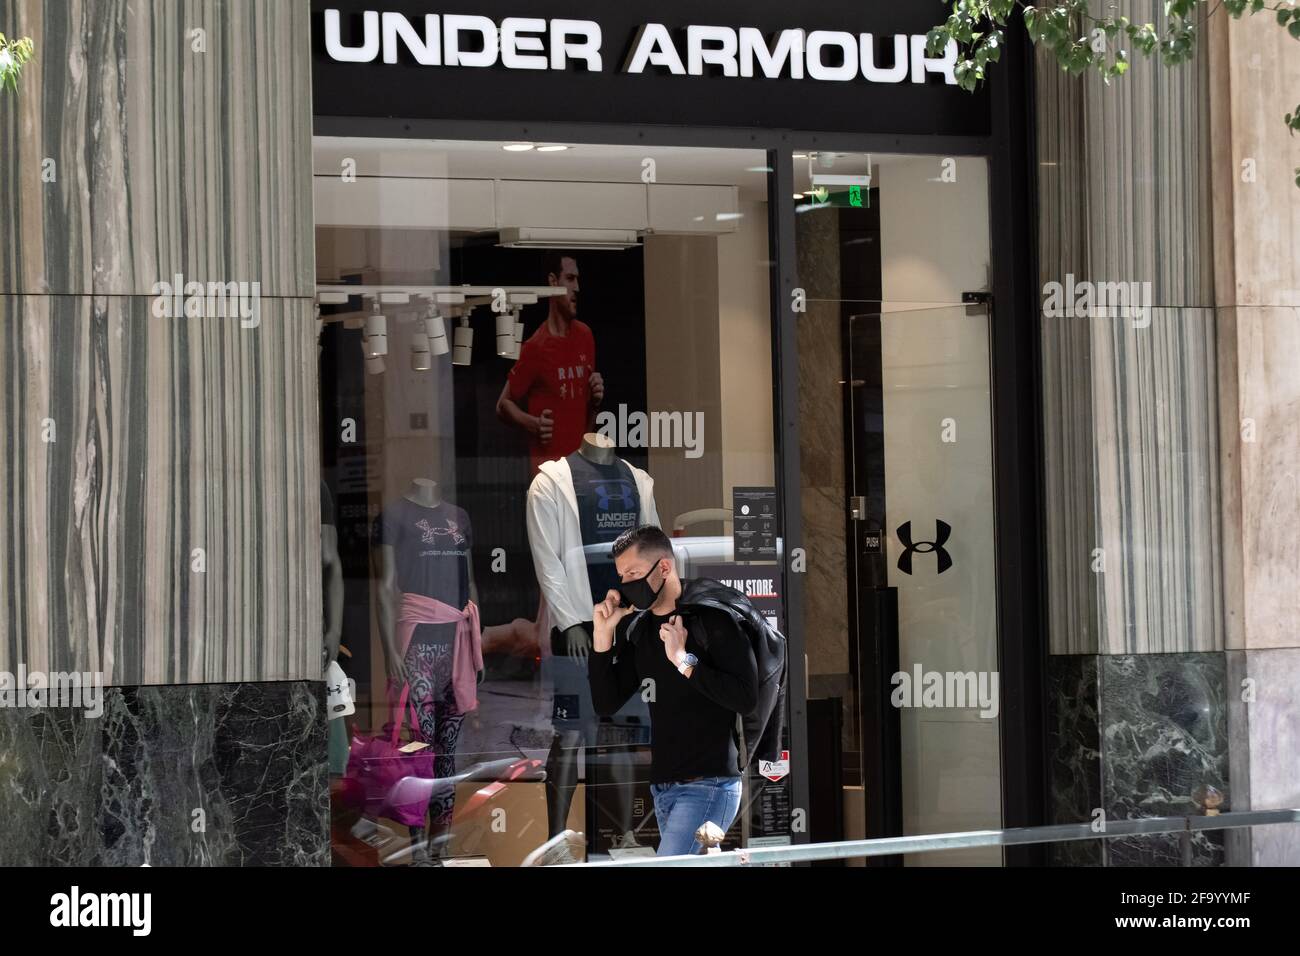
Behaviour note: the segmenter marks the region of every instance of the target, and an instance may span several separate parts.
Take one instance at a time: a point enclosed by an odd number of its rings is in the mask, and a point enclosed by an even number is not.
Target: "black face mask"
[[[666,582],[662,580],[658,589],[652,588],[648,581],[650,576],[658,565],[657,561],[645,575],[640,578],[620,583],[617,588],[621,597],[623,607],[634,607],[639,610],[647,609],[653,605]]]

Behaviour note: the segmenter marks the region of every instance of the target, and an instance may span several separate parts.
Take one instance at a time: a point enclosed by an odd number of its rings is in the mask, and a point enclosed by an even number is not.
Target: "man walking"
[[[594,707],[600,715],[613,715],[633,693],[643,693],[648,701],[651,726],[651,790],[661,837],[658,856],[698,853],[695,831],[707,821],[727,831],[738,813],[743,779],[736,737],[737,717],[753,714],[758,704],[759,680],[754,651],[733,617],[726,610],[680,601],[686,589],[717,582],[685,582],[678,576],[670,539],[657,527],[647,525],[625,532],[611,546],[619,582],[593,610],[593,649],[587,666]],[[624,627],[618,625],[636,610],[641,612]]]

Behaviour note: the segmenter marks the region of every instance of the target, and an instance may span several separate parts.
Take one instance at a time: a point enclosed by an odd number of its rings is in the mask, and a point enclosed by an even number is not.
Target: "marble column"
[[[1300,147],[1281,119],[1294,108],[1300,73],[1295,41],[1266,13],[1238,21],[1216,18],[1209,32],[1213,156],[1216,319],[1220,360],[1219,389],[1224,521],[1230,758],[1235,810],[1300,807],[1300,546],[1295,538],[1300,516],[1300,207],[1300,189],[1294,184],[1294,169],[1300,165]],[[1228,842],[1228,862],[1238,865],[1300,865],[1300,827],[1272,826],[1234,832]]]
[[[0,864],[328,864],[326,752],[321,656],[319,467],[311,173],[311,70],[309,0],[0,0],[0,24],[8,35],[31,36],[37,52],[22,74],[19,96],[0,95],[0,539],[0,671],[89,672],[107,685],[100,707],[34,706],[6,697],[0,711]],[[180,276],[181,310],[158,294]],[[237,296],[242,315],[217,301],[217,289]]]
[[[853,681],[850,669],[845,521],[846,506],[843,405],[845,400],[843,376],[839,230],[836,218],[823,215],[799,215],[796,220],[796,249],[800,282],[807,295],[807,306],[797,322],[799,369],[801,504],[807,558],[807,593],[819,596],[804,608],[804,632],[816,637],[808,641],[809,694],[813,697],[837,697],[846,702],[842,741],[846,750],[856,750],[855,721],[851,704]]]
[[[1095,77],[1069,77],[1041,53],[1037,71],[1041,283],[1046,301],[1049,283],[1126,283],[1146,312],[1109,317],[1042,315],[1049,628],[1047,641],[1053,809],[1057,823],[1197,812],[1191,793],[1203,783],[1229,790],[1223,508],[1218,387],[1219,365],[1211,205],[1209,54],[1203,46],[1191,62],[1175,69],[1137,56],[1127,76],[1108,85]],[[1179,861],[1177,841],[1148,837],[1054,849],[1056,862],[1110,865],[1162,865]],[[1093,8],[1161,26],[1164,14],[1155,0],[1128,0]],[[1193,859],[1201,866],[1223,861],[1222,836],[1196,840]]]
[[[37,56],[24,70],[20,96],[0,99],[0,420],[5,421],[0,491],[0,604],[0,668],[100,670],[108,684],[320,679],[319,499],[311,164],[309,4],[305,1],[4,0],[4,30],[33,38]],[[236,284],[259,318],[162,316],[156,283]]]

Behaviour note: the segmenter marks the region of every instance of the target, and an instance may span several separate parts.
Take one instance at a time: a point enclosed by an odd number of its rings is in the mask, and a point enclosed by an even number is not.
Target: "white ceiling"
[[[314,170],[316,175],[337,176],[345,159],[355,160],[358,177],[387,176],[421,178],[545,180],[587,182],[641,182],[645,159],[655,160],[655,182],[670,184],[738,185],[742,199],[766,201],[766,153],[762,150],[681,147],[568,144],[570,148],[559,152],[507,151],[500,142],[316,136],[314,140]],[[844,173],[860,173],[917,157],[898,154],[835,152],[829,168],[814,162],[815,168]],[[809,188],[808,158],[794,158],[794,186],[801,191]]]
[[[569,149],[557,152],[509,152],[499,143],[464,141],[330,137],[318,136],[314,138],[314,168],[317,175],[338,175],[344,159],[355,159],[357,176],[395,176],[425,178],[498,179],[641,183],[645,159],[654,159],[655,182],[670,184],[737,185],[745,199],[766,199],[766,154],[761,150],[571,144]]]

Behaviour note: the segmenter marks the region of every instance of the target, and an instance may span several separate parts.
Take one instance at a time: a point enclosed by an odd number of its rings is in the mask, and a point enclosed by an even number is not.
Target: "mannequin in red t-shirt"
[[[521,346],[519,357],[509,375],[496,407],[498,418],[529,433],[531,470],[535,475],[541,462],[561,458],[577,450],[585,433],[593,429],[595,411],[603,399],[605,389],[600,374],[595,371],[595,343],[590,327],[577,318],[579,275],[575,258],[558,253],[548,260],[548,285],[565,287],[566,295],[550,297],[547,321]]]

